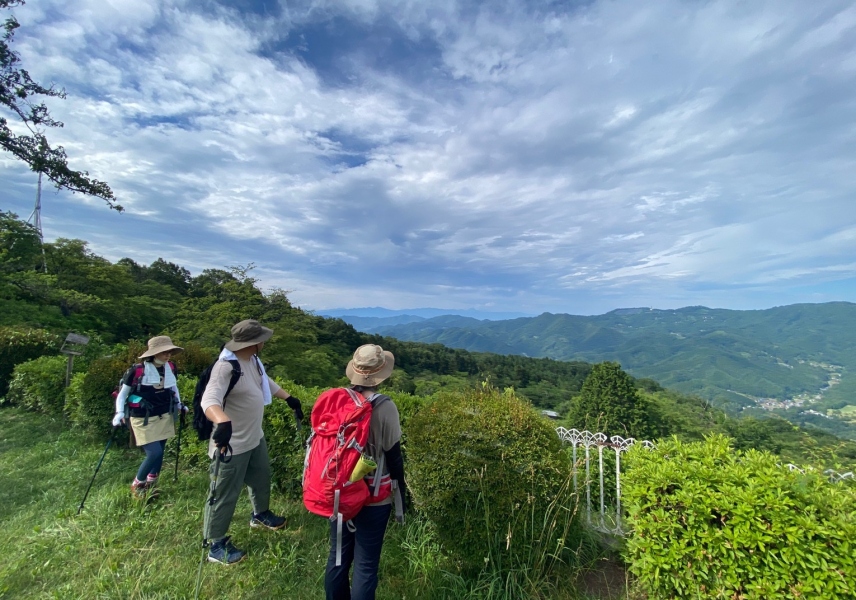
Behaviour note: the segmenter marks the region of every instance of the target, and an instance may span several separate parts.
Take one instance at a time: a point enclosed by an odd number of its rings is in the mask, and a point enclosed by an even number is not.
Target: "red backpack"
[[[366,477],[353,482],[349,479],[367,445],[374,399],[380,403],[388,398],[377,394],[368,399],[353,390],[345,388],[329,389],[321,394],[312,409],[311,418],[312,433],[308,441],[303,476],[303,503],[309,511],[337,523],[337,547],[341,542],[342,523],[352,520],[365,505],[382,501],[390,495],[391,489],[389,477],[383,477],[371,492]],[[382,474],[382,457],[374,457],[378,462],[378,467],[372,479]]]

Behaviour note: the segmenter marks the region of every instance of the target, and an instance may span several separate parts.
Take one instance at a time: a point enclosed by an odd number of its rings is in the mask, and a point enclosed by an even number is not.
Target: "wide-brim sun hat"
[[[394,356],[391,352],[383,350],[379,345],[368,344],[359,347],[355,352],[352,359],[346,367],[346,375],[352,385],[358,385],[366,387],[375,387],[385,380],[392,374],[394,367]]]
[[[148,348],[146,352],[139,356],[140,359],[154,356],[165,351],[180,352],[184,349],[173,344],[169,336],[157,336],[148,340]]]
[[[231,340],[225,344],[225,348],[234,352],[269,340],[273,334],[273,330],[263,326],[256,320],[252,319],[248,319],[238,323],[231,328]]]

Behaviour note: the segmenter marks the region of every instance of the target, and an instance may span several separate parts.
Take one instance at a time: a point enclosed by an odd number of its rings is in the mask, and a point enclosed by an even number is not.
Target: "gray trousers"
[[[226,536],[242,487],[246,485],[254,513],[259,514],[269,509],[271,476],[266,440],[262,438],[258,446],[247,452],[233,455],[229,463],[220,462],[215,489],[216,502],[212,505],[206,500],[204,511],[204,531],[206,539],[217,540]],[[216,458],[209,467],[210,478],[214,478]]]

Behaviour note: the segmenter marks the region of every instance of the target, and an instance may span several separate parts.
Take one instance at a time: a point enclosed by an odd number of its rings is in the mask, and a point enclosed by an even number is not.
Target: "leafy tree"
[[[16,214],[11,212],[0,212],[0,273],[7,274],[36,268],[41,261],[41,241],[35,227],[20,220]]]
[[[62,127],[63,123],[52,118],[47,107],[38,97],[52,97],[65,98],[65,91],[52,86],[46,87],[34,81],[26,70],[20,67],[20,55],[10,48],[16,30],[20,24],[12,14],[3,23],[0,38],[0,105],[13,114],[29,131],[29,135],[17,134],[10,128],[6,118],[0,115],[0,147],[28,165],[33,171],[42,173],[58,187],[102,198],[112,209],[123,211],[110,188],[106,183],[89,177],[88,172],[75,171],[68,166],[66,152],[62,146],[52,147],[43,133],[43,128]],[[25,4],[24,0],[0,0],[0,8],[8,9]]]
[[[604,362],[594,366],[583,384],[580,394],[572,403],[568,419],[573,427],[605,432],[609,435],[617,434],[639,438],[653,437],[658,433],[652,417],[647,413],[645,402],[640,396],[632,378],[622,370],[618,363]]]
[[[125,268],[131,276],[135,282],[140,283],[146,280],[148,268],[138,263],[132,259],[126,257],[117,261],[116,265]]]
[[[191,276],[189,270],[174,263],[166,261],[161,258],[157,258],[145,271],[147,279],[169,286],[182,295],[186,295],[189,290]]]

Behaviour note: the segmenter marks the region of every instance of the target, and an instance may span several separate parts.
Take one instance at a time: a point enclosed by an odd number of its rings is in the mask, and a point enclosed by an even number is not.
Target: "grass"
[[[147,504],[131,499],[129,484],[142,457],[139,450],[122,446],[110,447],[80,515],[76,512],[105,444],[69,429],[63,421],[6,407],[0,410],[0,552],[0,598],[113,599],[193,599],[197,572],[202,555],[201,538],[202,507],[208,493],[208,479],[204,466],[189,467],[183,462],[177,483],[172,481],[174,440],[168,444],[159,497]],[[245,493],[241,495],[230,532],[236,545],[249,553],[245,562],[229,567],[204,562],[200,598],[286,598],[310,600],[324,598],[323,579],[328,549],[328,529],[326,521],[308,513],[299,502],[286,499],[274,491],[271,508],[288,519],[288,527],[278,532],[252,530],[247,526],[251,509]],[[486,598],[502,598],[502,583],[487,572],[472,582],[461,577],[441,552],[429,523],[411,518],[406,527],[389,525],[380,572],[379,600]],[[598,597],[577,590],[577,584],[570,578],[556,586],[556,598],[575,600]]]

